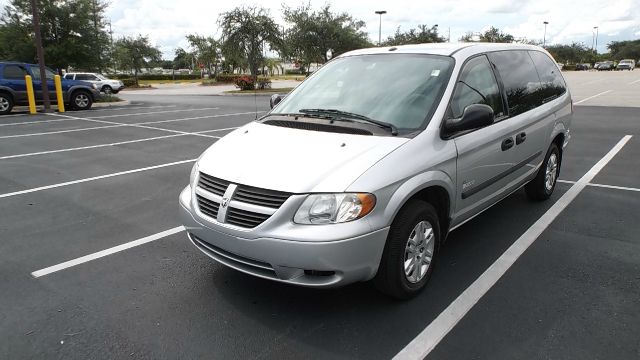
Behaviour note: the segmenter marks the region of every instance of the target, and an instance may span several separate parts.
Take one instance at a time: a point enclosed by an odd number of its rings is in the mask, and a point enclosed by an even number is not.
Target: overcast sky
[[[398,26],[405,30],[421,24],[439,25],[440,34],[446,37],[450,34],[451,41],[456,42],[459,37],[469,31],[478,32],[494,26],[517,37],[523,37],[542,41],[544,30],[543,22],[548,21],[546,40],[547,44],[581,42],[591,48],[593,39],[593,26],[599,26],[598,48],[599,52],[606,52],[606,43],[615,40],[630,40],[640,38],[640,0],[503,0],[481,1],[477,0],[425,1],[395,0],[391,1],[369,0],[331,1],[333,11],[345,11],[364,21],[371,40],[377,42],[379,18],[373,11],[386,10],[387,14],[382,16],[382,39],[394,33]],[[299,0],[262,0],[258,1],[232,0],[228,1],[168,0],[111,0],[106,16],[112,20],[114,36],[143,34],[148,36],[162,51],[165,58],[173,58],[174,48],[187,46],[184,36],[190,33],[205,35],[219,35],[217,21],[219,14],[242,4],[257,4],[268,9],[278,23],[283,24],[281,13],[281,3],[295,8],[305,1]],[[311,5],[317,8],[325,4],[324,0],[312,0]],[[6,4],[9,0],[0,0],[0,4]]]

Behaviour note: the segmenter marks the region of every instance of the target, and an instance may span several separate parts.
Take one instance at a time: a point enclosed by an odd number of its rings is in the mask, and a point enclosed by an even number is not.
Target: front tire
[[[110,86],[106,85],[104,87],[103,85],[102,92],[104,92],[106,94],[111,94],[113,93],[113,89]]]
[[[0,115],[5,115],[10,113],[11,112],[14,105],[12,97],[6,93],[0,93]]]
[[[555,143],[552,143],[538,172],[535,178],[525,186],[526,193],[530,199],[540,201],[548,199],[552,194],[554,190],[560,170],[561,160],[561,156],[558,147]]]
[[[374,281],[375,286],[382,292],[398,299],[408,299],[417,295],[426,285],[431,276],[441,237],[438,216],[436,210],[431,204],[418,200],[410,200],[399,212],[391,225],[380,265]]]
[[[91,96],[88,92],[84,91],[77,91],[72,94],[71,101],[71,105],[73,109],[78,110],[89,110],[92,106],[93,101]]]

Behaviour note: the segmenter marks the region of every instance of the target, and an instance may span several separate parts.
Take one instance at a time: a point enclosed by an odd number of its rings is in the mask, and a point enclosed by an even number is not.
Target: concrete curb
[[[276,94],[287,94],[292,90],[284,92],[280,92],[260,93],[227,93],[213,94],[216,96],[270,96]]]

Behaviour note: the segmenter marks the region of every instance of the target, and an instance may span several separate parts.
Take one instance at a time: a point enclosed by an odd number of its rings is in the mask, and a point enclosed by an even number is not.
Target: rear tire
[[[75,110],[89,110],[92,106],[93,101],[91,94],[87,92],[82,90],[77,90],[79,91],[74,92],[71,97],[70,102],[71,107]]]
[[[535,178],[526,185],[525,188],[526,193],[530,199],[538,201],[546,200],[552,195],[560,172],[561,162],[561,156],[558,147],[555,143],[552,143],[538,172]]]
[[[11,112],[14,105],[12,96],[6,93],[0,93],[0,115],[5,115],[10,113]]]
[[[380,265],[374,281],[375,286],[382,292],[398,299],[408,299],[417,295],[426,285],[431,276],[440,244],[441,236],[437,212],[431,204],[418,200],[410,200],[400,211],[395,218],[390,228]]]

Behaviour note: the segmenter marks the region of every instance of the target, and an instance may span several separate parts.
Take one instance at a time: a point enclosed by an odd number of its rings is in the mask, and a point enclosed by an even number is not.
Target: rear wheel
[[[9,94],[5,93],[0,93],[0,115],[4,115],[10,113],[13,107],[13,100],[11,96]]]
[[[77,91],[72,94],[71,101],[71,106],[76,110],[87,110],[91,108],[93,101],[91,96],[88,92],[84,91]]]
[[[536,200],[547,200],[552,194],[556,184],[560,169],[561,159],[559,150],[556,144],[552,143],[545,157],[545,159],[535,178],[525,186],[525,190],[529,198]]]
[[[408,299],[418,294],[425,286],[431,276],[440,241],[440,231],[437,212],[433,206],[425,202],[417,200],[410,200],[398,213],[391,226],[378,272],[374,280],[376,287],[382,292],[399,299]]]

